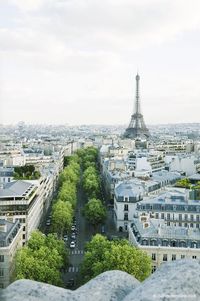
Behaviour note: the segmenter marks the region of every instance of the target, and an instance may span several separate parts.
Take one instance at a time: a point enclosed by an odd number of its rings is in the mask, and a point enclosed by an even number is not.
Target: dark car
[[[73,278],[71,279],[69,279],[66,284],[66,287],[69,288],[74,286],[75,282]]]

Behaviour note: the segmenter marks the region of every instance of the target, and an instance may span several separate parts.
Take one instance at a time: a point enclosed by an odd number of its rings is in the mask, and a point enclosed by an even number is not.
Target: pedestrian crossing
[[[75,255],[84,254],[84,250],[72,250],[68,253],[71,255]]]
[[[79,267],[75,267],[73,266],[68,268],[68,272],[73,273],[77,273],[79,271]]]

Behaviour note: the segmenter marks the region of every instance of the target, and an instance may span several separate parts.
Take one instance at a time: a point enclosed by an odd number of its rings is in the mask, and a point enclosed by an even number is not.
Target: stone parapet
[[[86,301],[150,301],[154,300],[159,301],[163,300],[178,301],[182,300],[189,301],[200,301],[200,262],[197,260],[178,260],[173,262],[163,264],[156,272],[143,282],[141,283],[133,277],[126,273],[121,271],[108,271],[101,274],[76,290],[74,291],[30,280],[19,280],[13,283],[5,289],[0,291],[0,300],[5,301]]]

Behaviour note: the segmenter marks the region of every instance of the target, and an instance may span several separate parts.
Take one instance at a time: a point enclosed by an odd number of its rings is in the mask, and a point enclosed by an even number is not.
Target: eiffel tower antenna
[[[142,113],[141,114],[140,101],[140,89],[139,85],[140,81],[140,77],[138,73],[137,72],[136,79],[136,89],[135,104],[135,108],[133,113],[131,116],[131,120],[128,127],[125,131],[124,136],[124,138],[128,138],[132,139],[139,138],[146,138],[146,139],[150,137],[150,134],[148,129],[145,124]]]

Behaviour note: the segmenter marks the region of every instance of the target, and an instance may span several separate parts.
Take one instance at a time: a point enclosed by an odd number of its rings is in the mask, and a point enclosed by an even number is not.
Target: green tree
[[[72,223],[72,218],[73,214],[72,205],[68,202],[66,202],[59,200],[53,205],[52,212],[52,225],[51,227],[52,231],[57,233],[58,237],[62,238],[65,232],[68,232],[70,228]]]
[[[104,207],[102,203],[100,200],[93,198],[92,200],[91,198],[85,206],[84,209],[84,214],[86,218],[89,222],[90,223],[94,226],[96,226],[104,221],[106,217],[106,210],[105,205]]]
[[[69,182],[64,182],[58,194],[58,199],[59,199],[65,202],[70,202],[73,208],[75,208],[77,198],[76,200],[76,187]]]
[[[132,246],[127,240],[123,240],[109,241],[104,237],[98,234],[93,237],[93,239],[87,245],[85,254],[83,262],[81,266],[81,273],[83,278],[85,282],[105,271],[110,270],[116,269],[124,271],[132,275],[138,279],[138,280],[142,281],[151,274],[151,258],[144,252]]]
[[[183,178],[185,179],[178,180],[175,184],[176,187],[187,188],[187,189],[191,188],[191,183],[189,179],[187,178]]]
[[[16,257],[16,279],[30,279],[43,282],[49,283],[55,285],[62,285],[61,275],[60,270],[65,265],[67,254],[65,255],[64,242],[57,239],[56,236],[51,234],[47,236],[38,231],[33,232],[29,241],[27,245],[18,251]]]
[[[14,178],[18,180],[23,180],[24,178],[24,180],[28,179],[28,180],[32,179],[36,179],[40,178],[41,175],[39,171],[36,171],[34,165],[26,165],[24,166],[18,166],[14,168]]]

